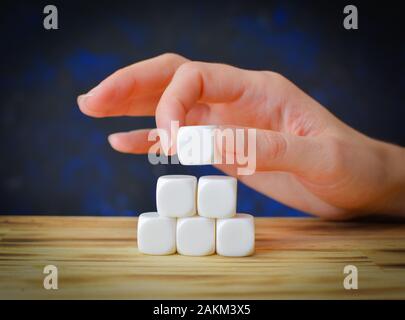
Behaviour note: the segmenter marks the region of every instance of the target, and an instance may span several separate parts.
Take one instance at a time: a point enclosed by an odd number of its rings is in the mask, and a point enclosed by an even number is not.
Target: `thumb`
[[[307,176],[312,173],[319,172],[328,160],[327,150],[319,137],[305,137],[268,130],[264,130],[251,128],[231,127],[225,127],[221,126],[215,137],[216,150],[219,151],[222,163],[227,163],[234,156],[234,163],[238,164],[245,163],[254,171],[286,171],[300,175]]]

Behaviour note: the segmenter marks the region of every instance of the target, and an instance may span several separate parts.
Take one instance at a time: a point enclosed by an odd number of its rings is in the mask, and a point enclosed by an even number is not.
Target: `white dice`
[[[236,214],[237,188],[237,182],[235,178],[224,176],[207,176],[201,177],[198,183],[198,194],[197,190],[197,180],[194,176],[182,175],[168,175],[158,178],[156,196],[157,212],[149,212],[140,215],[138,221],[138,232],[137,237],[139,252],[154,255],[166,255],[176,253],[191,256],[201,256],[210,255],[216,252],[220,255],[238,257],[251,255],[254,251],[255,243],[255,231],[253,215],[245,214]]]
[[[214,130],[218,127],[214,126],[184,126],[179,128],[177,135],[177,154],[180,163],[184,165],[199,165],[214,164],[215,150]]]
[[[231,218],[218,219],[216,229],[216,250],[219,255],[225,256],[238,257],[251,255],[254,251],[255,235],[254,221],[253,216],[246,214],[237,214],[235,217]]]
[[[230,218],[236,214],[237,188],[237,182],[235,178],[227,176],[204,176],[199,179],[198,186],[197,206],[199,215],[211,218]]]
[[[177,231],[176,235],[177,251],[181,255],[199,256],[212,255],[215,251],[215,221],[216,220],[199,216],[193,216],[195,217],[183,218],[179,218],[177,222]]]
[[[187,175],[166,175],[159,178],[157,184],[156,197],[157,211],[159,215],[169,217],[184,217],[196,215],[196,195],[197,181],[196,177]]]
[[[155,212],[148,212],[140,215],[138,219],[137,235],[138,249],[144,253],[154,255],[166,255],[176,253],[176,219],[159,215]]]

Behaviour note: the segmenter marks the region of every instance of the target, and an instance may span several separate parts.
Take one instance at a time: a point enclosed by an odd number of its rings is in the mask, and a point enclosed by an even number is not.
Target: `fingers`
[[[220,157],[216,164],[223,170],[231,167],[233,171],[232,175],[240,175],[238,168],[242,168],[249,174],[256,172],[271,172],[278,171],[294,173],[299,176],[317,178],[323,174],[328,175],[335,166],[336,160],[334,155],[321,139],[317,137],[303,137],[267,130],[261,130],[249,128],[229,127],[221,126],[215,133],[215,145]],[[115,150],[126,153],[143,154],[157,150],[161,150],[159,145],[155,149],[150,148],[157,145],[157,129],[144,129],[127,132],[111,134],[108,141]]]
[[[251,172],[281,171],[294,173],[298,175],[305,176],[318,173],[327,170],[332,163],[328,151],[324,144],[319,138],[309,137],[304,137],[267,130],[263,130],[221,126],[221,129],[215,137],[215,144],[217,149],[222,156],[221,161],[226,164],[227,158],[239,163],[243,166],[249,167]]]
[[[171,132],[171,121],[179,121],[179,127],[185,124],[187,113],[198,103],[222,103],[235,101],[241,98],[249,86],[251,79],[251,72],[226,65],[198,62],[188,62],[180,66],[176,72],[172,80],[164,92],[160,100],[156,110],[156,118],[157,128],[165,130],[169,135],[172,146],[175,139],[176,131]],[[166,154],[170,154],[174,152],[169,146],[163,145]]]
[[[164,89],[169,83],[178,67],[188,60],[178,55],[169,53],[150,59],[139,62],[119,70],[101,82],[98,86],[94,88],[88,93],[78,97],[78,103],[82,112],[90,116],[99,117],[128,115],[139,116],[143,116],[154,115],[156,106]]]

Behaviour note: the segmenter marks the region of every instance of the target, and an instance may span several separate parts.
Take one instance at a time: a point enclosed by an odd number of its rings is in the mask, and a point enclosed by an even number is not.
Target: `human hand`
[[[335,117],[321,105],[281,75],[268,71],[253,71],[240,69],[227,65],[190,61],[176,54],[165,54],[155,58],[143,61],[119,70],[107,78],[87,94],[78,97],[78,103],[82,112],[93,117],[128,116],[155,116],[157,128],[169,131],[171,121],[178,120],[181,125],[204,125],[208,124],[257,128],[256,172],[248,176],[237,176],[240,181],[262,193],[294,208],[329,219],[345,219],[373,213],[381,213],[405,216],[405,152],[404,148],[372,139],[354,130]],[[147,153],[153,142],[147,140],[150,128],[113,134],[108,138],[112,147],[120,152],[133,153]],[[236,165],[215,165],[228,175],[236,175]]]

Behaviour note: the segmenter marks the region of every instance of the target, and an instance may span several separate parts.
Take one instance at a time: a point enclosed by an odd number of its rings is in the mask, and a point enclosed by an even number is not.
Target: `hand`
[[[335,117],[322,106],[281,75],[270,71],[254,71],[239,69],[228,65],[190,61],[176,54],[166,54],[143,61],[119,70],[107,78],[87,94],[78,97],[78,103],[83,113],[95,117],[124,116],[156,116],[157,127],[169,131],[171,120],[178,120],[181,125],[215,124],[257,128],[257,164],[254,175],[236,177],[242,182],[262,193],[294,208],[329,219],[345,219],[367,214],[378,213],[405,215],[405,152],[403,148],[369,138],[349,127]],[[132,153],[147,153],[153,142],[146,140],[150,129],[144,129],[110,135],[109,140],[113,148],[121,152]],[[230,175],[236,175],[236,165],[218,165],[219,169]]]

